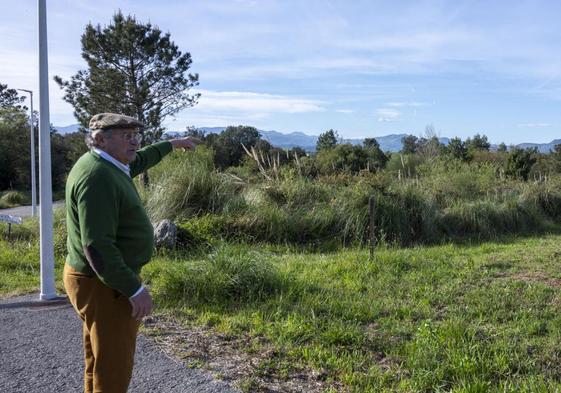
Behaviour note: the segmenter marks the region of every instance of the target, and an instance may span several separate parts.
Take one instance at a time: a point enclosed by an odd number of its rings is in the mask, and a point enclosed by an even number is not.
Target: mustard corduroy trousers
[[[77,271],[66,263],[63,274],[64,285],[69,299],[73,307],[83,322],[83,343],[85,364],[84,381],[84,393],[126,393],[131,379],[133,366],[137,335],[140,322],[131,317],[132,309],[128,299],[117,291],[103,284],[96,276],[92,277]]]

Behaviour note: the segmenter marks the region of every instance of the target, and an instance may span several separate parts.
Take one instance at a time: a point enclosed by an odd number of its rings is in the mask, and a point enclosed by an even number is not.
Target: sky
[[[62,100],[63,92],[52,80],[54,74],[66,79],[87,66],[81,57],[80,37],[87,23],[107,25],[117,10],[133,15],[142,23],[149,22],[168,33],[183,52],[189,52],[194,60],[190,72],[199,73],[201,99],[195,107],[186,109],[163,123],[171,130],[183,130],[186,126],[206,127],[244,124],[287,133],[297,131],[315,135],[333,128],[346,138],[374,137],[398,133],[422,135],[431,123],[439,136],[468,138],[476,133],[485,134],[492,143],[548,142],[561,136],[561,1],[480,1],[272,0],[185,0],[181,1],[47,0],[50,89],[50,120],[54,125],[63,126],[75,123],[72,107]],[[37,29],[36,0],[1,0],[0,6],[0,82],[10,87],[38,90]]]

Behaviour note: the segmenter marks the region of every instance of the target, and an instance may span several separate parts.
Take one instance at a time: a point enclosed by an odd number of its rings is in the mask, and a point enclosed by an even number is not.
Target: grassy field
[[[548,392],[561,390],[561,245],[561,235],[553,235],[471,245],[449,245],[409,248],[383,248],[378,251],[374,260],[369,260],[367,250],[345,249],[329,253],[308,253],[282,246],[216,244],[199,253],[158,255],[144,270],[144,275],[155,296],[158,314],[187,328],[200,328],[227,337],[246,337],[250,344],[241,351],[258,352],[273,349],[273,354],[262,358],[241,386],[248,391],[259,390],[259,380],[265,374],[272,374],[288,383],[293,370],[304,368],[315,370],[327,389],[362,392],[431,392],[438,391],[469,392]],[[0,294],[4,296],[36,290],[38,283],[38,247],[32,231],[24,226],[17,231],[18,241],[0,241]],[[62,239],[56,239],[58,279],[60,283]]]

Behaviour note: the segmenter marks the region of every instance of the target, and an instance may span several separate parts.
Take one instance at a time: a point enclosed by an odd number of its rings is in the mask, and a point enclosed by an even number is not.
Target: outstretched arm
[[[186,150],[194,150],[201,142],[201,140],[197,138],[189,136],[189,137],[173,139],[169,141],[172,145],[174,149],[178,148],[182,148]]]
[[[147,170],[160,162],[163,157],[171,152],[173,148],[182,148],[186,150],[192,150],[201,142],[199,139],[192,137],[181,138],[173,139],[168,141],[158,142],[144,148],[136,152],[136,157],[130,164],[130,173],[133,178],[139,174]]]

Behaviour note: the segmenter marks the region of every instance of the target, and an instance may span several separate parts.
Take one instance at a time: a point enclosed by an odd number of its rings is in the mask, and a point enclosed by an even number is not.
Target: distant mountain
[[[281,133],[276,131],[264,131],[260,130],[260,132],[265,140],[266,140],[273,145],[284,148],[290,148],[294,147],[299,146],[307,150],[315,150],[315,147],[318,136],[313,135],[309,135],[302,132],[293,132],[286,134]]]
[[[261,134],[263,138],[275,146],[283,148],[290,148],[298,146],[310,151],[315,151],[316,144],[318,137],[317,135],[311,135],[301,132],[282,133],[274,130],[269,131],[263,130],[258,130]],[[408,134],[393,134],[388,136],[376,137],[376,139],[380,144],[382,150],[387,151],[399,151],[401,148],[401,139]],[[197,129],[207,133],[221,133],[227,127],[201,127]],[[354,139],[343,139],[343,143],[350,143],[356,145],[363,143],[363,139],[356,138]],[[169,131],[165,134],[172,136],[184,135],[185,131]]]
[[[80,124],[71,124],[73,125],[63,126],[53,126],[53,128],[57,130],[58,133],[63,134],[67,134],[76,132],[79,130]]]
[[[310,151],[315,151],[315,148],[318,136],[300,132],[283,133],[272,130],[268,131],[264,130],[258,130],[261,134],[263,138],[275,146],[283,148],[290,148],[298,146]],[[403,134],[392,134],[384,136],[375,137],[383,151],[398,152],[402,147],[401,139],[409,134],[401,133]],[[516,147],[523,148],[530,148],[537,147],[539,152],[546,153],[553,150],[554,146],[561,143],[561,139],[556,139],[548,143],[539,144],[537,143],[524,143],[516,145]],[[73,124],[66,126],[53,126],[60,134],[66,134],[78,131],[80,124]],[[201,127],[197,129],[206,133],[222,133],[227,127]],[[343,139],[343,143],[350,143],[356,145],[363,143],[363,138],[352,138],[350,139]],[[165,134],[172,137],[184,135],[186,131],[167,131]],[[440,137],[439,141],[447,146],[450,139],[446,137]],[[498,146],[493,144],[491,149],[496,150]]]
[[[290,148],[298,146],[308,150],[315,150],[315,147],[318,136],[306,134],[302,132],[294,132],[286,134],[275,131],[258,130],[264,139],[273,145],[282,148]],[[212,133],[222,133],[227,127],[201,127],[197,129],[205,133],[205,134]],[[183,135],[186,131],[167,131],[165,134],[173,136]]]
[[[374,137],[380,145],[380,148],[384,151],[396,152],[401,150],[402,146],[402,139],[410,134],[391,134],[386,136]],[[343,139],[343,143],[350,143],[354,145],[361,145],[365,139]],[[449,138],[445,137],[438,138],[441,144],[448,145],[449,141]],[[314,144],[314,151],[315,149],[315,142]]]
[[[532,148],[536,147],[537,148],[539,152],[545,153],[549,153],[549,152],[554,150],[555,145],[561,144],[561,139],[556,139],[552,141],[552,142],[544,144],[529,143],[525,143],[517,145],[517,147],[522,148]]]
[[[310,151],[315,151],[316,144],[318,137],[317,135],[311,135],[301,132],[282,133],[274,130],[269,131],[263,130],[258,130],[261,134],[263,138],[275,146],[283,148],[290,148],[298,146]],[[396,152],[401,150],[402,144],[401,139],[409,134],[392,134],[385,136],[375,137],[383,151],[387,151]],[[226,127],[202,127],[198,130],[208,133],[219,133],[225,130]],[[355,145],[359,145],[363,143],[363,138],[342,139],[343,143],[349,143]],[[439,138],[440,142],[446,145],[450,142],[448,137]],[[166,134],[177,135],[182,135],[184,132],[170,131]]]

